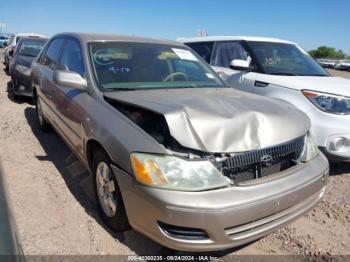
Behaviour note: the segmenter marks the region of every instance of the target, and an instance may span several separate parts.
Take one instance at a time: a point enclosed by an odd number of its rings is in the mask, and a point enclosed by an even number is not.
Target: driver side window
[[[53,70],[57,69],[60,52],[63,42],[64,41],[63,38],[58,38],[54,39],[50,42],[48,47],[45,52],[42,55],[40,58],[40,63],[49,68],[52,70]]]
[[[235,41],[237,42],[217,42],[215,46],[215,48],[212,59],[212,63],[210,63],[214,66],[218,66],[228,68],[230,68],[230,64],[232,60],[236,59],[243,60],[251,62],[251,58],[241,42]]]
[[[84,77],[85,72],[83,63],[81,50],[80,45],[77,41],[71,39],[67,39],[64,46],[61,57],[60,66],[62,70],[75,72],[79,74],[83,77]]]

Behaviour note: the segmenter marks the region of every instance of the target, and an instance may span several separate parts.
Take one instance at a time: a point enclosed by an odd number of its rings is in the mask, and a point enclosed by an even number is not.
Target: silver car
[[[123,231],[131,227],[165,246],[180,250],[204,251],[225,249],[253,241],[285,225],[314,207],[324,194],[329,168],[327,160],[318,150],[309,132],[310,122],[306,115],[292,106],[282,102],[231,89],[224,84],[202,58],[185,46],[177,42],[111,35],[64,33],[52,37],[32,65],[33,89],[39,125],[45,131],[53,127],[92,174],[98,209],[103,220],[112,230]]]

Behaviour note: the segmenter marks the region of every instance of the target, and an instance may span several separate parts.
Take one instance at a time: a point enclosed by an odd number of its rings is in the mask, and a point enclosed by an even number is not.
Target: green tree
[[[333,47],[323,46],[321,46],[316,49],[309,52],[310,55],[315,58],[319,58],[338,59],[343,59],[347,57],[347,55],[341,50],[337,50]]]

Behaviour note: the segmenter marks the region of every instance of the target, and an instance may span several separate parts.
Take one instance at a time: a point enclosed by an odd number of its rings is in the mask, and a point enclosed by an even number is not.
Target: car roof
[[[29,40],[46,40],[50,39],[48,37],[32,36],[23,36],[25,37],[21,37],[20,40],[20,41]]]
[[[184,43],[199,42],[220,41],[253,41],[270,42],[281,43],[296,44],[296,43],[289,41],[281,39],[275,38],[266,37],[250,36],[204,36],[202,37],[182,38],[178,38],[177,41]]]
[[[174,45],[179,46],[184,46],[180,43],[175,41],[158,39],[142,37],[132,36],[122,35],[110,34],[88,33],[69,32],[65,33],[60,33],[53,36],[53,37],[66,36],[71,36],[76,38],[83,42],[95,42],[112,41],[133,42],[153,43],[158,44]]]
[[[33,33],[18,33],[13,36],[18,37],[32,36],[43,37],[47,37],[47,36],[43,34]]]

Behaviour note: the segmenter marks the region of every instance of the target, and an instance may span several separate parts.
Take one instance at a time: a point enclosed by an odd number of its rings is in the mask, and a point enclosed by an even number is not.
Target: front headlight
[[[318,155],[318,147],[310,133],[308,133],[305,137],[304,149],[299,159],[299,161],[303,162],[307,162],[311,160]]]
[[[16,65],[16,70],[22,74],[26,76],[30,76],[31,72],[31,69],[25,66],[21,65]]]
[[[325,112],[335,114],[350,114],[350,98],[348,97],[341,96],[337,95],[318,92],[314,91],[304,90],[302,92],[305,97],[313,103],[316,107]]]
[[[229,184],[229,179],[223,176],[209,160],[186,160],[178,157],[167,155],[158,155],[142,153],[131,153],[131,159],[132,167],[137,180],[145,185],[167,189],[183,191],[199,191],[206,190],[228,186]]]

